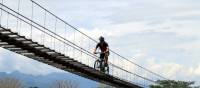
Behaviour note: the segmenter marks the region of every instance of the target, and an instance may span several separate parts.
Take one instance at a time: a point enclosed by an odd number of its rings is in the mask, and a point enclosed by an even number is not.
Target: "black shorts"
[[[105,59],[105,55],[107,54],[103,53],[101,55],[100,53],[100,58],[101,58]],[[109,57],[109,52],[107,53],[108,55]]]

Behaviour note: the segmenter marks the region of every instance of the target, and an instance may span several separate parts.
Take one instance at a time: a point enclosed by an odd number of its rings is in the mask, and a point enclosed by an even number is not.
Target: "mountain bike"
[[[94,64],[94,67],[95,69],[103,72],[109,74],[109,65],[107,65],[109,64],[105,65],[105,55],[103,54],[106,54],[101,52],[97,52],[94,54],[99,54],[99,56],[100,54],[99,59],[96,60]]]

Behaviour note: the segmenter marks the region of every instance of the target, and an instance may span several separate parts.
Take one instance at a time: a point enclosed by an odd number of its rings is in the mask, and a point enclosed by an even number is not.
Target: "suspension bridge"
[[[30,58],[55,67],[75,74],[89,79],[119,88],[147,88],[151,85],[156,83],[157,80],[167,80],[160,75],[153,72],[137,64],[117,53],[111,50],[109,58],[110,73],[104,73],[100,71],[93,68],[94,63],[99,57],[90,52],[94,47],[96,45],[97,41],[83,32],[57,16],[36,2],[32,0],[1,0],[0,7],[0,47]]]

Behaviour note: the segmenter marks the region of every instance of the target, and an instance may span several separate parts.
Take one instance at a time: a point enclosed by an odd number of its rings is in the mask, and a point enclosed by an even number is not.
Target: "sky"
[[[106,40],[109,44],[110,48],[133,61],[153,71],[162,75],[167,78],[171,79],[180,80],[195,81],[200,82],[199,78],[200,76],[200,53],[200,32],[199,28],[200,18],[200,0],[116,0],[60,0],[34,0],[46,8],[54,13],[59,17],[63,19],[87,34],[92,37],[96,39],[101,35],[105,36]],[[47,74],[52,72],[59,71],[48,66],[40,63],[35,63],[33,61],[26,59],[16,59],[13,57],[6,56],[2,56],[4,54],[0,54],[2,58],[0,58],[0,71],[4,71],[9,72],[9,71],[18,70],[24,73],[31,74],[33,73],[28,68],[36,69],[36,67],[40,67],[42,69],[48,68],[48,71],[38,72],[38,74]],[[30,62],[30,67],[23,67],[22,61],[25,62]],[[8,68],[7,63],[14,63]],[[11,59],[5,60],[5,58],[13,58]],[[1,51],[5,50],[0,49]]]

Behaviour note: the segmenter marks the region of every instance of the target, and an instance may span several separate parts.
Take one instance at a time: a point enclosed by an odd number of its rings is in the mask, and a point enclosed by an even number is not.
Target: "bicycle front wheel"
[[[94,69],[99,70],[100,70],[100,61],[98,60],[96,60],[94,64]]]
[[[109,66],[108,64],[105,68],[105,73],[108,74],[109,74]]]

